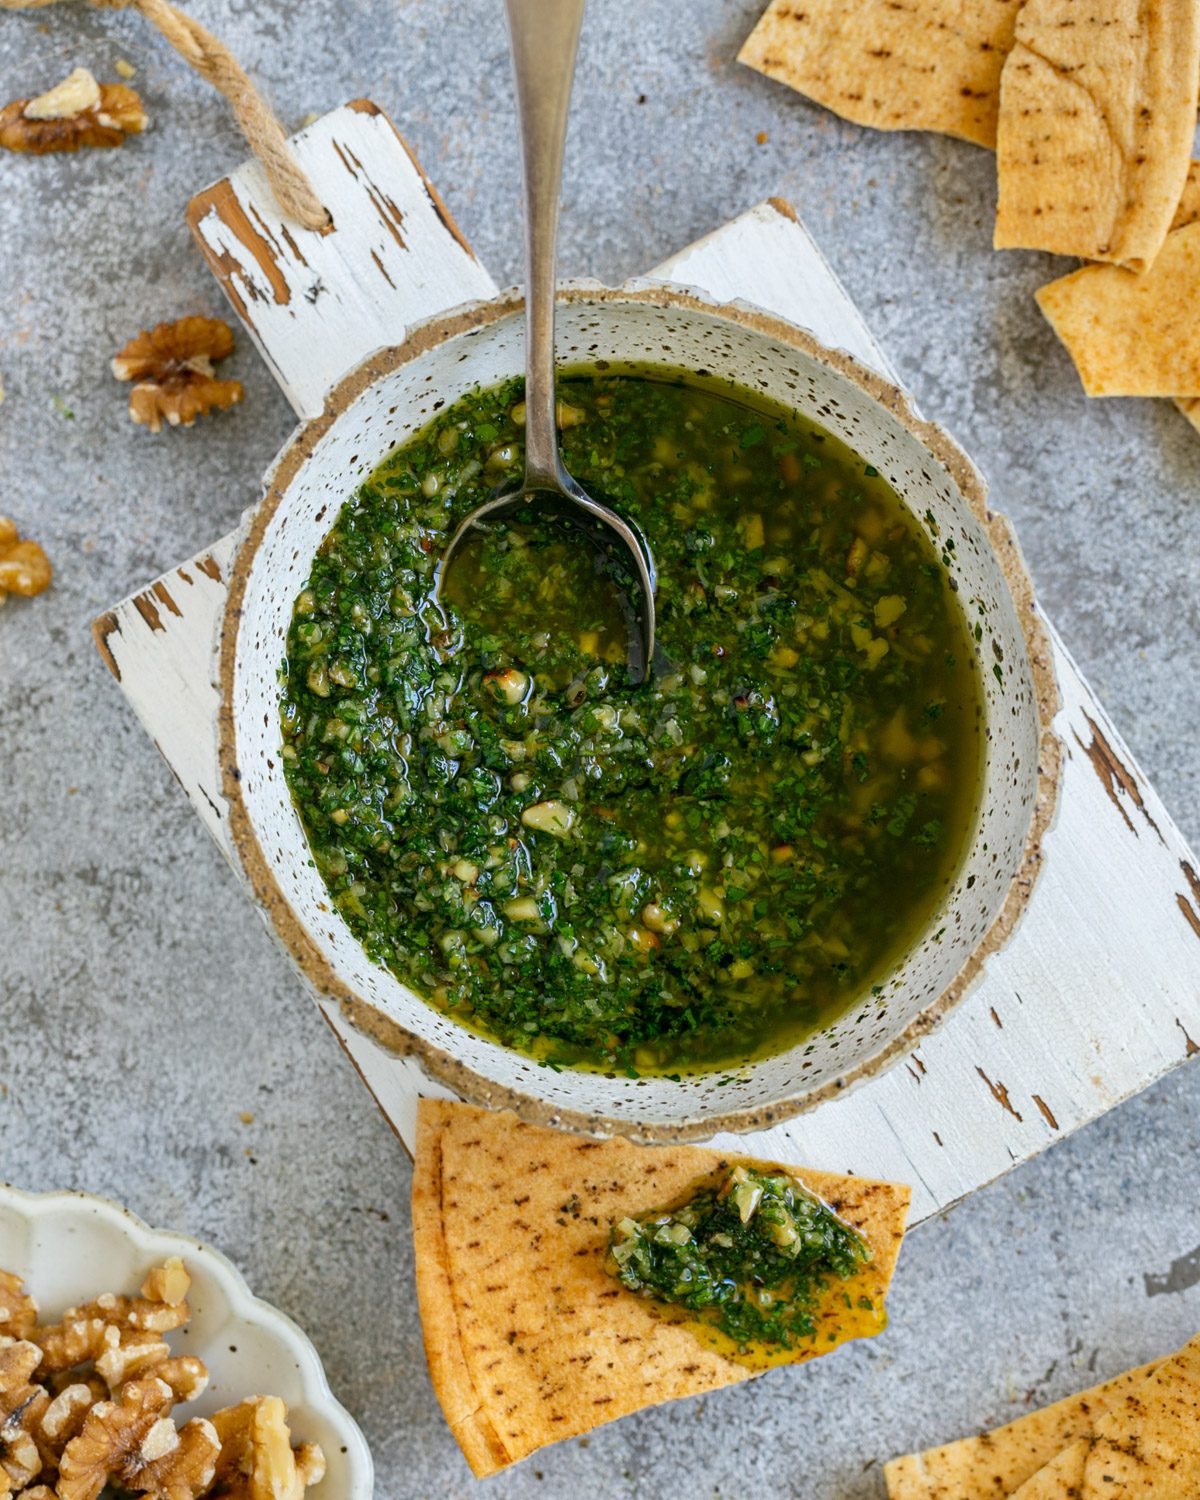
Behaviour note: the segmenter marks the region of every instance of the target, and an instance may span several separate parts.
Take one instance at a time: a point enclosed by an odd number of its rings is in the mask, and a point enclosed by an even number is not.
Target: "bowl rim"
[[[66,1188],[39,1192],[21,1188],[0,1179],[0,1211],[11,1209],[29,1226],[59,1214],[79,1213],[112,1225],[150,1262],[176,1253],[210,1272],[226,1297],[231,1317],[239,1323],[267,1328],[287,1351],[299,1371],[307,1408],[324,1416],[336,1431],[346,1456],[350,1485],[344,1500],[369,1500],[374,1486],[374,1461],[368,1443],[356,1420],[334,1394],[315,1345],[296,1321],[271,1303],[255,1295],[239,1268],[222,1252],[182,1231],[156,1228],[116,1200],[81,1189]]]
[[[559,304],[645,304],[718,317],[803,353],[852,383],[886,410],[947,470],[987,537],[1011,595],[1029,661],[1039,730],[1036,792],[1022,858],[994,918],[950,982],[889,1043],[832,1079],[765,1104],[668,1123],[650,1124],[555,1104],[483,1076],[457,1057],[413,1032],[344,985],[294,912],[266,859],[241,789],[234,694],[239,630],[247,587],[266,531],[318,442],[367,388],[449,339],[490,325],[523,310],[519,288],[434,316],[409,328],[402,344],[376,351],[340,379],[328,393],[321,413],[298,426],[268,472],[264,497],[247,515],[239,536],[217,642],[218,754],[231,843],[255,897],[279,940],[318,994],[336,1002],[344,1018],[393,1055],[416,1058],[430,1077],[470,1104],[513,1111],[524,1121],[591,1135],[619,1135],[651,1145],[706,1140],[721,1132],[745,1133],[778,1125],[881,1073],[934,1029],[964,996],[990,956],[1004,946],[1016,928],[1044,863],[1042,844],[1056,811],[1061,769],[1061,744],[1052,723],[1061,704],[1049,638],[1035,600],[1032,581],[1008,517],[988,507],[985,481],[962,449],[941,427],[920,417],[904,391],[845,351],[828,348],[802,327],[744,301],[719,301],[694,288],[636,280],[614,289],[592,282],[560,283]]]

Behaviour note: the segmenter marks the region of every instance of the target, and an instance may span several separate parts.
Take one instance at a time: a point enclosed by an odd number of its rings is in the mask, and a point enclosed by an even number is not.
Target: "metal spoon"
[[[526,318],[525,469],[522,483],[505,486],[467,516],[449,541],[438,570],[439,593],[456,549],[469,531],[532,503],[557,513],[580,529],[617,574],[631,576],[640,598],[624,600],[630,624],[629,670],[632,682],[644,681],[653,659],[655,636],[655,570],[649,549],[641,535],[612,509],[589,496],[566,470],[559,450],[556,420],[555,342],[555,258],[561,176],[569,103],[578,41],[586,0],[506,0],[523,152],[526,235]]]

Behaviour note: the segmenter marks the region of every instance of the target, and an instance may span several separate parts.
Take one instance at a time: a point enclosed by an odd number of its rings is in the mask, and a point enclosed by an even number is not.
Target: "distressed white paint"
[[[252,160],[194,201],[189,216],[201,249],[299,417],[319,414],[327,392],[348,369],[378,347],[401,343],[408,325],[462,302],[494,296],[495,284],[461,239],[447,227],[447,214],[386,115],[366,103],[328,113],[291,140],[334,222],[334,233],[308,231],[281,217],[259,164]]]
[[[1066,750],[1060,817],[1046,844],[1047,866],[1020,930],[948,1022],[907,1062],[800,1120],[737,1142],[739,1148],[823,1167],[907,1180],[914,1185],[914,1219],[926,1218],[1148,1084],[1186,1058],[1190,1036],[1200,1041],[1200,895],[1186,873],[1197,864],[1058,640],[1054,652],[1064,701],[1058,724]],[[151,629],[134,598],[116,608],[108,641],[124,690],[223,849],[212,729],[217,699],[205,669],[223,593],[211,580],[188,587],[174,572],[162,579],[180,613],[158,610],[159,628]],[[654,274],[772,307],[886,371],[880,350],[862,345],[864,326],[801,227],[765,204],[656,269]],[[412,1145],[416,1094],[435,1092],[414,1064],[392,1058],[323,1006],[327,1018],[402,1138]],[[1087,754],[1098,729],[1128,782],[1104,783]],[[223,564],[233,542],[226,538],[211,554]]]
[[[657,265],[647,274],[653,279],[698,287],[720,301],[748,301],[800,325],[829,347],[845,350],[898,385],[898,377],[812,237],[787,202],[771,200],[758,205]]]

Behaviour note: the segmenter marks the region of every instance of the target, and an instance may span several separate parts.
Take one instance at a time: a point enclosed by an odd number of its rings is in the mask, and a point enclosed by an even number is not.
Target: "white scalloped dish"
[[[111,1202],[82,1192],[28,1193],[0,1183],[0,1267],[20,1275],[39,1304],[43,1319],[55,1319],[65,1308],[106,1292],[135,1292],[149,1270],[169,1256],[182,1256],[193,1279],[188,1298],[193,1315],[187,1327],[169,1338],[175,1352],[200,1356],[210,1371],[210,1385],[200,1399],[179,1409],[182,1414],[203,1416],[253,1395],[277,1395],[286,1402],[294,1442],[319,1442],[328,1462],[324,1480],[307,1492],[311,1500],[369,1500],[373,1493],[373,1465],[365,1439],[350,1415],[333,1397],[314,1347],[296,1324],[276,1309],[252,1295],[240,1273],[224,1256],[185,1236],[154,1229]]]

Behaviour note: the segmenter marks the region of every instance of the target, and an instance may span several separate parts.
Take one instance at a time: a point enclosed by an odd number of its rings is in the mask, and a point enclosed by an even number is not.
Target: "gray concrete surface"
[[[130,425],[107,359],[137,328],[186,312],[224,309],[182,226],[185,198],[245,154],[221,104],[135,16],[66,6],[0,18],[0,96],[40,91],[82,62],[108,78],[118,56],[134,62],[154,125],[120,152],[0,163],[0,505],[50,549],[59,572],[51,595],[0,613],[0,1175],[37,1190],[72,1184],[112,1195],[151,1221],[212,1239],[314,1337],[336,1391],[365,1426],[386,1498],[466,1496],[474,1489],[428,1385],[413,1298],[406,1159],[277,954],[92,651],[87,623],[105,605],[231,527],[292,420],[245,341],[231,362],[247,396],[238,412],[157,439]],[[582,53],[565,204],[564,272],[622,279],[770,193],[791,197],[924,405],[973,451],[1017,523],[1045,604],[1184,829],[1200,841],[1200,440],[1166,402],[1087,403],[1031,296],[1057,265],[1043,256],[990,252],[994,168],[987,153],[948,140],[876,135],[842,123],[733,63],[758,0],[593,0]],[[638,1416],[543,1454],[483,1487],[496,1498],[787,1495],[842,1500],[879,1496],[885,1457],[997,1421],[1173,1346],[1200,1329],[1200,1270],[1171,1266],[1199,1245],[1200,1072],[1189,1068],[914,1235],[904,1254],[886,1337],[739,1389]],[[225,37],[267,87],[286,123],[367,93],[392,111],[494,275],[516,279],[519,239],[512,111],[499,0],[193,1],[193,11]]]

